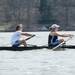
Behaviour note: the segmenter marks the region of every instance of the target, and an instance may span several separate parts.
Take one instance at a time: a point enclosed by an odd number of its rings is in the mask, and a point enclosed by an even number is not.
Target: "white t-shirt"
[[[15,42],[20,40],[21,36],[21,32],[20,31],[16,31],[16,33],[15,31],[11,38],[11,43],[12,45],[16,43]]]

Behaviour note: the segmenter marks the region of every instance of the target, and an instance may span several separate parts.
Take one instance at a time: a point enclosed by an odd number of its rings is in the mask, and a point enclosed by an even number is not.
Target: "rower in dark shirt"
[[[49,48],[50,46],[54,46],[53,47],[58,45],[63,42],[64,42],[64,39],[58,39],[58,36],[63,37],[71,37],[73,35],[67,34],[62,34],[58,33],[59,28],[60,26],[56,24],[53,24],[50,28],[51,31],[48,37],[48,44]]]

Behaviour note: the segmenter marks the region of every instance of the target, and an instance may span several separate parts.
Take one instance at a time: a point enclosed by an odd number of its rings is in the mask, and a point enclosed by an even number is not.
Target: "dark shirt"
[[[54,36],[50,35],[48,37],[48,46],[57,45],[58,43],[58,36]]]

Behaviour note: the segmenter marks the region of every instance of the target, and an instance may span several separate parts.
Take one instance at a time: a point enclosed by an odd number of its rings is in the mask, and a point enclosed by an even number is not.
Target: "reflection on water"
[[[46,49],[41,49],[41,50],[25,51],[0,51],[0,75],[75,75],[75,50],[73,49],[65,49],[65,51],[54,51]],[[32,44],[33,44],[34,41],[34,44],[43,45],[47,45],[47,37],[49,33],[47,32],[40,32],[40,35],[38,32],[34,33],[38,35],[37,36],[33,38],[28,41],[27,42],[27,43]],[[7,40],[11,40],[7,38],[11,38],[8,36],[13,34],[5,33],[7,34],[1,33],[0,32],[1,37],[7,37],[5,38],[0,38],[3,40],[0,40],[0,42],[2,42],[0,46],[3,45],[10,45],[9,41]],[[67,44],[74,44],[74,37],[73,39],[67,42]],[[74,33],[73,31],[72,33]]]

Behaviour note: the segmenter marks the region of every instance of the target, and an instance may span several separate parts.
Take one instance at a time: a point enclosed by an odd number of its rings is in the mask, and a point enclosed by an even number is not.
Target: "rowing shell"
[[[53,47],[43,46],[32,46],[30,47],[16,47],[18,48],[10,47],[0,47],[0,50],[7,50],[18,51],[29,50],[33,50],[46,48],[47,49],[51,49]],[[64,46],[60,46],[60,48],[68,48],[75,49],[75,45],[62,45]]]

